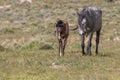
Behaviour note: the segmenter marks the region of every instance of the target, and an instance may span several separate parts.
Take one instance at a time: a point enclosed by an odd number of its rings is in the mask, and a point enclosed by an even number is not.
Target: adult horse
[[[56,37],[58,41],[58,51],[60,56],[64,55],[65,45],[66,47],[67,40],[69,33],[69,27],[68,22],[64,22],[63,20],[58,20],[56,24],[55,22],[55,29],[56,27],[55,31],[56,33]]]
[[[98,47],[99,43],[100,33],[102,25],[102,11],[99,9],[95,7],[87,7],[83,8],[81,12],[76,14],[78,14],[78,26],[73,30],[79,29],[79,34],[81,35],[82,39],[81,44],[82,50],[82,54],[85,55],[85,51],[84,50],[85,46],[84,39],[85,41],[85,36],[89,36],[89,38],[87,46],[87,50],[86,50],[88,55],[91,55],[91,49],[92,43],[91,42],[93,35],[94,32],[96,32],[96,48],[95,53],[98,54]]]

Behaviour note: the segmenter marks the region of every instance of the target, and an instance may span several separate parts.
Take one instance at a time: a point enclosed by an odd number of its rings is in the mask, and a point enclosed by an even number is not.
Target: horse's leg
[[[92,31],[89,35],[89,41],[87,47],[87,54],[90,55],[91,55],[91,51],[92,41],[91,43],[93,35]]]
[[[58,42],[59,51],[58,49],[59,55],[60,56],[62,56],[62,41],[60,39]]]
[[[96,51],[95,52],[97,56],[98,53],[98,48],[100,35],[100,30],[98,31],[96,31]]]
[[[63,54],[64,56],[65,47],[67,43],[67,39],[66,37],[63,41]]]
[[[58,40],[58,55],[60,55],[60,40]]]
[[[82,51],[82,55],[85,55],[84,46],[85,48],[85,42],[84,44],[85,36],[83,35],[81,35],[82,39],[81,43]]]

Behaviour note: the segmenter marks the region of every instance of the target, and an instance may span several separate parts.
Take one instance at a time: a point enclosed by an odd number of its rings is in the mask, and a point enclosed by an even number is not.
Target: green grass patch
[[[0,50],[0,80],[119,80],[120,78],[120,59],[119,57],[120,47],[119,43],[120,39],[120,14],[119,16],[120,11],[119,0],[113,0],[115,1],[110,3],[106,1],[108,0],[59,0],[61,1],[55,0],[32,0],[32,3],[26,2],[22,3],[21,4],[19,0],[0,0],[0,45],[1,43]],[[57,19],[61,19],[69,22],[70,26],[70,29],[76,26],[77,24],[77,17],[76,10],[81,11],[83,7],[84,6],[95,6],[103,10],[103,27],[101,33],[100,40],[99,53],[96,57],[94,53],[95,47],[95,38],[93,38],[92,55],[90,56],[82,56],[80,43],[81,41],[82,40],[78,38],[78,31],[70,31],[70,35],[68,39],[68,42],[66,47],[65,54],[63,57],[59,57],[58,54],[57,40],[54,33],[55,29],[54,25]],[[4,6],[8,6],[6,5],[11,6],[8,8],[4,8]]]

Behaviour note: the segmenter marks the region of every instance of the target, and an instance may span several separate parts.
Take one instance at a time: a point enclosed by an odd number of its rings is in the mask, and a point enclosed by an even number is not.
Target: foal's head
[[[56,31],[58,38],[61,38],[61,34],[62,34],[64,30],[65,24],[62,20],[58,20],[56,24],[55,23]]]

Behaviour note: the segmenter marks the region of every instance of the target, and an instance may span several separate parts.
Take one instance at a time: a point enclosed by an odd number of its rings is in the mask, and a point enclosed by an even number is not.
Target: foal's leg
[[[58,55],[60,55],[60,40],[58,40]]]
[[[92,42],[93,33],[90,33],[89,37],[89,41],[87,47],[87,54],[90,55],[91,55],[91,48],[92,44],[91,40]]]
[[[65,47],[67,43],[67,39],[66,37],[63,41],[63,54],[64,56]]]
[[[85,55],[84,46],[85,48],[85,42],[84,44],[85,36],[83,35],[81,35],[82,39],[81,43],[82,51],[82,55]]]
[[[97,56],[98,53],[98,48],[100,35],[100,30],[98,31],[96,31],[96,51],[95,52]]]
[[[58,52],[59,52],[59,56],[62,56],[62,41],[60,39],[58,42],[59,49]]]

